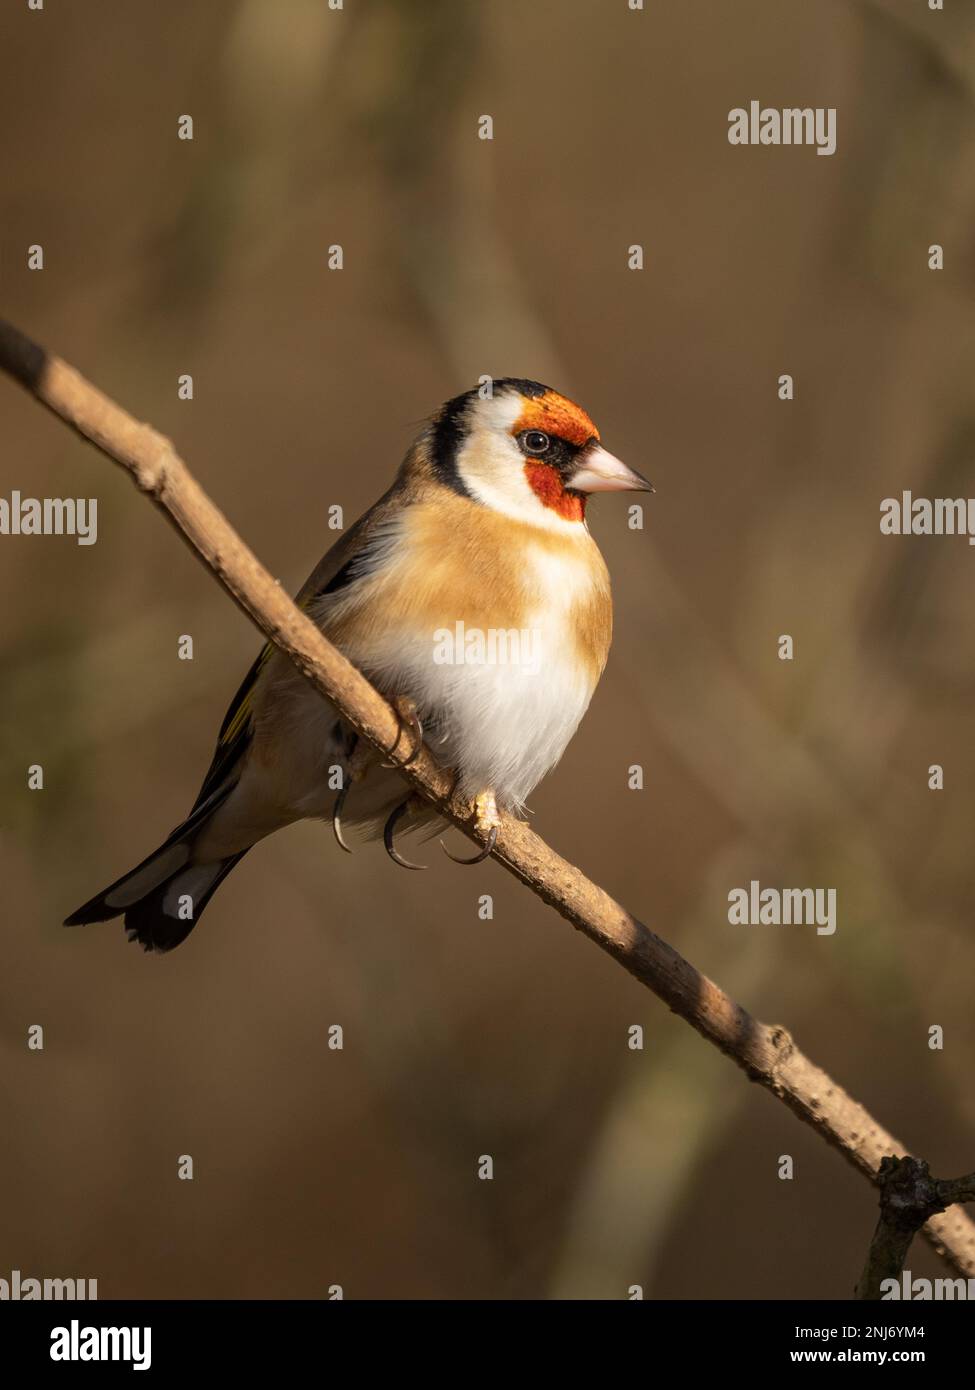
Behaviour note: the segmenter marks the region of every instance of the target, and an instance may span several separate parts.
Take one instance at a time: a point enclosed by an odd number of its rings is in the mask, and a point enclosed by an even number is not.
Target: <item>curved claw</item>
[[[401,762],[390,762],[381,764],[385,768],[404,768],[413,763],[418,756],[423,745],[423,726],[417,711],[412,707],[407,711],[406,722],[414,737],[414,748],[407,758]],[[394,751],[398,744],[403,731],[402,714],[401,712],[401,724],[397,738],[390,753]]]
[[[403,858],[395,848],[393,837],[396,826],[408,807],[410,798],[408,797],[396,806],[389,816],[384,826],[383,839],[387,854],[398,866],[412,870],[424,870],[429,867],[413,863]]]
[[[468,858],[459,857],[452,854],[441,839],[439,843],[444,852],[454,863],[464,866],[471,866],[481,863],[489,857],[495,848],[498,836],[498,827],[492,826],[489,832],[485,847],[475,856]]]
[[[404,768],[412,764],[418,756],[422,748],[423,742],[423,737],[422,726],[418,716],[416,716],[415,721],[414,730],[416,741],[414,749],[404,761],[399,766]]]
[[[353,851],[343,837],[341,823],[341,815],[348,794],[350,783],[346,780],[336,799],[332,815],[332,827],[335,839],[342,850],[351,854]]]

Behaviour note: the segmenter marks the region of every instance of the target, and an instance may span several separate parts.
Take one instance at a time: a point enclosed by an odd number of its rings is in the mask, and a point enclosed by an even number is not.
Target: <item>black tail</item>
[[[105,921],[123,914],[129,941],[138,941],[146,951],[166,952],[175,948],[187,937],[200,918],[215,889],[242,857],[246,850],[225,859],[205,864],[187,864],[171,873],[163,860],[164,850],[159,850],[156,857],[163,861],[158,871],[166,875],[150,886],[148,878],[153,862],[152,858],[81,907],[64,921],[66,926]]]
[[[220,802],[212,798],[168,837],[166,842],[136,867],[70,915],[65,921],[66,926],[106,921],[123,914],[129,941],[138,941],[146,951],[166,952],[175,948],[189,935],[219,884],[247,851],[206,863],[191,863],[192,842],[202,822]]]

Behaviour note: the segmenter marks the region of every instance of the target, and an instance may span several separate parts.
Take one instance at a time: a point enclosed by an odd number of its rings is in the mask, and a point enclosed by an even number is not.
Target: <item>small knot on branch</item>
[[[769,1032],[769,1039],[774,1055],[769,1072],[772,1091],[779,1095],[785,1090],[780,1074],[782,1070],[789,1062],[795,1050],[795,1044],[791,1033],[784,1027],[780,1025],[773,1025]]]
[[[136,483],[140,490],[157,498],[161,496],[173,469],[181,466],[171,441],[144,423],[141,427],[143,441],[135,457],[133,472]]]

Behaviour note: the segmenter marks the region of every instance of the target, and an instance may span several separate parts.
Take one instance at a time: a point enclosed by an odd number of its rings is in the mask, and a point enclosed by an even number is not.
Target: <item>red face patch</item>
[[[542,503],[567,520],[582,521],[585,515],[585,497],[581,494],[567,491],[563,485],[559,472],[555,467],[537,460],[527,460],[525,464],[525,474],[532,489]]]
[[[522,410],[510,433],[517,435],[527,430],[537,430],[564,440],[579,448],[593,439],[599,440],[599,432],[588,414],[573,402],[553,391],[548,391],[538,398],[522,397]],[[524,465],[526,477],[535,494],[543,504],[567,520],[584,521],[586,499],[583,495],[566,491],[557,468],[541,460],[528,459]]]
[[[573,402],[553,391],[548,391],[536,399],[523,397],[521,414],[512,427],[512,434],[516,435],[526,430],[535,429],[554,435],[580,447],[592,439],[599,439],[599,432],[586,412]]]

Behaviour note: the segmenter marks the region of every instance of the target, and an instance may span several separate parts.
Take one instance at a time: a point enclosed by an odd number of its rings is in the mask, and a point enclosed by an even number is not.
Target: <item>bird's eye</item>
[[[550,446],[550,438],[546,433],[535,430],[529,430],[523,434],[522,439],[525,451],[531,454],[539,455],[547,451]]]

